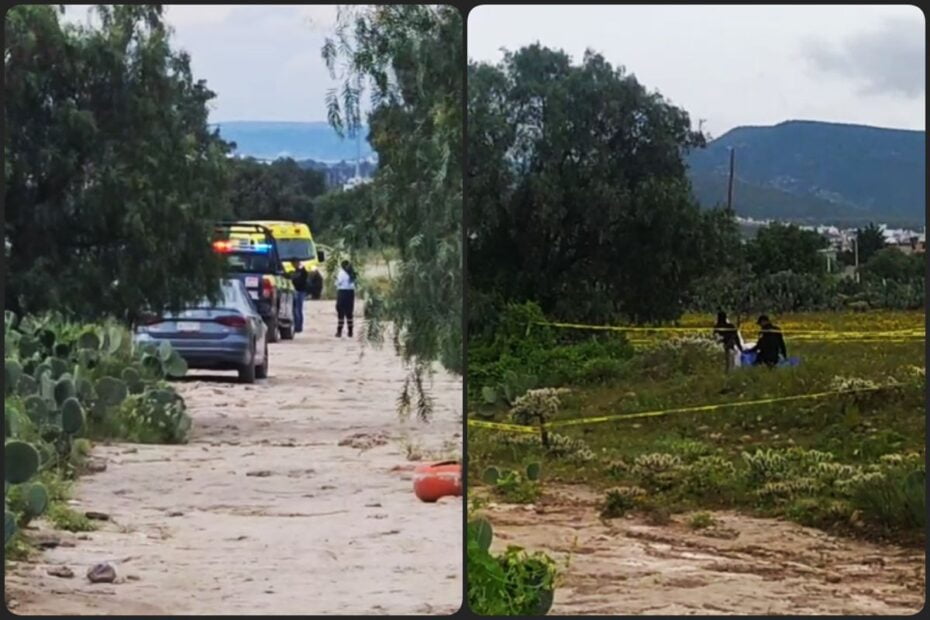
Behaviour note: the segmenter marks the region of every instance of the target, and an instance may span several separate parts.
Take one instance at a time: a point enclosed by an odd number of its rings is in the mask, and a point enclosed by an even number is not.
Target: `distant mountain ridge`
[[[211,124],[217,127],[222,138],[236,143],[235,155],[271,160],[281,157],[288,157],[298,160],[310,160],[330,164],[346,161],[354,162],[358,154],[362,160],[373,160],[377,157],[367,140],[368,127],[362,128],[358,145],[355,139],[341,138],[327,122],[320,121],[310,122],[231,121]]]
[[[772,126],[751,126],[734,128],[688,156],[689,174],[696,197],[705,208],[725,203],[730,148],[735,148],[734,210],[739,215],[761,219],[782,219],[807,222],[861,222],[869,220],[921,224],[925,221],[926,195],[925,132],[812,121],[788,121]]]

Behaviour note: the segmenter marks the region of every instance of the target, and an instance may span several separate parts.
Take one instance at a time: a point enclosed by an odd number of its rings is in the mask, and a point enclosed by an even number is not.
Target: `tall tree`
[[[692,130],[688,114],[642,86],[634,77],[589,50],[578,66],[564,53],[535,44],[508,54],[498,66],[472,62],[469,68],[468,120],[468,272],[470,296],[537,301],[546,312],[566,318],[601,322],[622,314],[636,321],[671,320],[679,315],[692,280],[711,264],[722,267],[734,245],[737,232],[731,215],[718,211],[702,214],[690,193],[682,156],[689,149],[704,145],[704,136]],[[470,328],[478,328],[484,317],[469,316]]]
[[[318,198],[325,190],[325,174],[318,170],[301,168],[292,158],[279,159],[267,164],[247,158],[233,161],[230,192],[230,206],[232,215],[239,219],[276,219],[300,221],[313,225],[314,208]]]
[[[820,274],[825,272],[825,264],[818,251],[828,246],[827,240],[817,232],[802,229],[795,225],[776,222],[759,230],[756,237],[751,241],[747,249],[748,260],[757,276],[787,271],[797,273]]]
[[[77,316],[111,315],[129,320],[143,309],[176,308],[203,295],[215,293],[222,268],[208,244],[211,221],[223,214],[228,148],[207,126],[207,102],[215,96],[202,81],[193,80],[187,54],[172,50],[159,5],[97,5],[100,27],[62,25],[59,8],[22,4],[6,12],[4,110],[6,131],[5,239],[7,244],[7,307],[23,313],[55,309]]]
[[[332,93],[328,100],[330,122],[338,130],[354,134],[362,124],[360,100],[366,87],[370,90],[372,110],[369,116],[370,142],[378,154],[379,165],[370,194],[376,198],[366,205],[374,219],[388,219],[392,222],[390,243],[400,250],[400,272],[386,300],[368,299],[365,309],[369,338],[377,342],[382,336],[381,321],[391,321],[395,344],[405,361],[413,365],[407,386],[417,388],[419,415],[427,416],[430,401],[421,388],[423,374],[435,359],[457,374],[463,371],[462,324],[462,176],[463,26],[459,10],[449,6],[399,5],[394,6],[340,7],[336,33],[323,47],[323,56],[335,78],[342,79],[342,91]],[[400,404],[405,411],[410,404],[410,390],[405,388]]]
[[[876,253],[885,248],[886,244],[884,234],[882,228],[871,222],[866,227],[861,229],[857,228],[856,235],[856,242],[858,246],[859,259],[859,263],[863,264],[869,261]]]

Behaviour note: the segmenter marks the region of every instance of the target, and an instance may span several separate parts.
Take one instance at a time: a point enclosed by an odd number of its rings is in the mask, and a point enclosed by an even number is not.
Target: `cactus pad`
[[[62,428],[64,432],[70,435],[74,435],[80,431],[84,424],[84,413],[83,408],[77,398],[71,397],[63,402],[61,408]]]
[[[23,370],[22,366],[18,361],[11,359],[5,359],[5,388],[8,393],[12,392],[17,385],[20,378],[23,374]]]
[[[12,484],[18,484],[27,481],[37,473],[39,465],[39,454],[31,444],[21,441],[10,441],[4,445],[4,468],[5,480]]]
[[[38,390],[38,383],[31,375],[23,374],[19,379],[16,386],[17,393],[21,396],[28,396],[37,394]]]
[[[29,485],[24,491],[23,496],[25,513],[30,517],[35,517],[44,513],[48,506],[49,500],[49,496],[47,490],[43,484],[36,482]]]
[[[176,351],[172,351],[172,355],[164,364],[165,373],[169,376],[175,378],[183,377],[187,373],[188,366],[186,362]]]
[[[527,479],[531,481],[539,481],[541,468],[539,463],[532,463],[527,466],[526,471]]]
[[[472,523],[474,533],[479,546],[482,551],[487,551],[490,547],[493,537],[493,530],[491,525],[485,518],[476,518]]]
[[[128,396],[128,389],[125,382],[119,379],[112,377],[103,377],[98,379],[95,386],[95,390],[101,402],[108,406],[119,406]]]
[[[47,361],[52,371],[52,379],[58,380],[60,377],[68,371],[69,365],[66,360],[58,357],[52,357]]]
[[[76,395],[76,387],[73,381],[68,376],[64,376],[55,383],[54,390],[54,395],[55,401],[59,406],[66,400]]]
[[[39,425],[47,419],[50,413],[48,403],[38,395],[29,395],[23,401],[23,405],[25,412],[28,417],[34,424]]]
[[[86,331],[80,335],[78,339],[78,346],[80,349],[99,350],[101,345],[99,336],[93,331]]]

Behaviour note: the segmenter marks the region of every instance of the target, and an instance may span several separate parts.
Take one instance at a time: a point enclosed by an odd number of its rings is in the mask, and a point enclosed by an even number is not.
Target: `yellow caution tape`
[[[509,424],[485,421],[482,420],[468,419],[469,426],[473,426],[479,428],[484,428],[511,432],[530,433],[534,433],[538,432],[538,428],[529,426]]]
[[[545,424],[545,428],[550,429],[607,422],[612,421],[662,416],[674,413],[708,412],[722,409],[754,406],[758,405],[809,399],[816,399],[839,395],[876,391],[900,386],[900,384],[889,384],[882,386],[844,390],[838,390],[790,396],[697,406],[682,407],[651,411],[553,421]],[[472,426],[511,432],[531,433],[539,432],[540,427],[535,427],[491,422],[469,419],[468,424]]]
[[[716,328],[712,326],[671,327],[665,326],[631,326],[597,325],[573,323],[551,322],[536,321],[532,324],[559,328],[582,329],[601,331],[639,332],[682,332],[686,333],[703,332],[708,333],[728,331],[738,331],[740,328]],[[841,338],[866,335],[878,337],[885,336],[915,336],[924,337],[926,331],[922,328],[905,328],[907,329],[876,331],[866,331],[856,330],[852,331],[832,330],[788,330],[780,329],[775,331],[790,335],[807,334]],[[758,330],[762,333],[766,330]]]

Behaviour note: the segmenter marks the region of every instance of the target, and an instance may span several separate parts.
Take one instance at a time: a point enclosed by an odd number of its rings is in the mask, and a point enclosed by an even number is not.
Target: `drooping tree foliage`
[[[428,364],[436,359],[453,372],[462,373],[462,175],[463,27],[460,12],[449,6],[407,5],[391,6],[341,7],[335,35],[324,45],[323,56],[334,76],[343,81],[341,92],[332,92],[328,101],[330,123],[338,130],[352,135],[362,125],[361,98],[370,94],[372,111],[368,114],[369,140],[378,154],[379,166],[370,189],[371,201],[362,204],[368,212],[360,215],[359,221],[390,222],[388,243],[400,249],[400,269],[389,295],[385,300],[368,299],[365,307],[371,340],[382,338],[381,321],[392,322],[394,341],[405,361],[414,365],[409,384],[419,387]],[[421,415],[429,410],[428,397],[419,389]],[[406,409],[410,392],[405,390],[400,405]]]
[[[688,114],[645,88],[622,68],[614,68],[602,56],[588,51],[580,64],[572,64],[569,55],[536,44],[507,54],[501,64],[472,63],[469,68],[468,115],[468,253],[469,333],[479,331],[492,320],[493,309],[508,301],[537,301],[548,315],[594,323],[620,317],[645,322],[674,319],[680,314],[692,280],[709,270],[727,267],[739,238],[731,214],[717,210],[702,212],[691,195],[682,154],[704,144],[704,135],[692,130]]]
[[[63,23],[60,8],[22,4],[6,12],[4,57],[5,179],[6,305],[20,315],[54,309],[71,315],[98,318],[105,314],[129,320],[144,308],[176,308],[193,299],[214,294],[222,266],[209,250],[210,223],[224,214],[228,146],[207,128],[207,103],[215,95],[191,74],[188,55],[172,49],[160,5],[96,5],[97,27]]]

